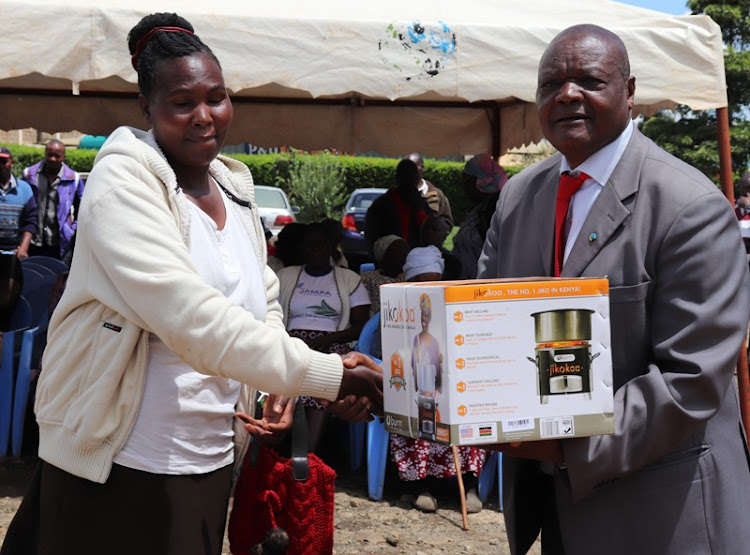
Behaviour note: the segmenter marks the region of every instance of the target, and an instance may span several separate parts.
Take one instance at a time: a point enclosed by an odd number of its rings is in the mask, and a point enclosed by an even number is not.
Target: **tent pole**
[[[718,145],[720,166],[720,179],[723,191],[732,206],[734,206],[734,197],[731,156],[729,126],[728,107],[717,108]]]
[[[491,155],[495,160],[499,162],[501,146],[500,111],[500,107],[498,103],[493,103],[491,119],[492,133],[492,147]]]
[[[737,368],[737,374],[742,420],[745,430],[750,430],[750,407],[748,401],[750,398],[750,377],[748,374],[748,360],[746,347],[748,342],[744,341],[740,350]]]
[[[734,206],[734,198],[729,128],[728,107],[717,108],[718,143],[720,163],[720,178],[723,192],[732,206]],[[744,341],[740,351],[737,366],[737,372],[741,412],[743,424],[746,430],[750,430],[750,376],[748,368],[747,341]]]

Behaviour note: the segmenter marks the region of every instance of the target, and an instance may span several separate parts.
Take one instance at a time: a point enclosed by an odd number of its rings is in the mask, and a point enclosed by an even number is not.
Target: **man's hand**
[[[543,441],[521,442],[515,442],[482,446],[482,448],[503,452],[503,453],[516,458],[522,458],[542,461],[557,462],[564,462],[561,440],[543,440]]]
[[[382,370],[368,357],[357,353],[354,358],[350,357],[351,353],[344,358],[344,371],[337,400],[342,400],[349,396],[353,396],[357,398],[367,398],[372,405],[370,410],[377,415],[382,415],[383,409],[383,383]]]
[[[245,429],[256,439],[270,444],[277,444],[282,440],[287,431],[291,428],[295,404],[294,399],[286,398],[281,396],[269,395],[263,406],[263,415],[260,420],[253,418],[246,414],[239,412],[235,415],[244,422]]]
[[[22,246],[18,246],[15,251],[15,254],[18,259],[21,260],[28,258],[28,253],[27,249]]]

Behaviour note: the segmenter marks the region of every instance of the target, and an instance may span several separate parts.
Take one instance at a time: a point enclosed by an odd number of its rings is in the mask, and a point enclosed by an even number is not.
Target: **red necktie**
[[[571,198],[589,177],[586,173],[579,172],[574,176],[567,172],[560,175],[555,213],[555,246],[554,265],[555,277],[560,276],[563,263],[566,239],[565,234],[565,224]]]

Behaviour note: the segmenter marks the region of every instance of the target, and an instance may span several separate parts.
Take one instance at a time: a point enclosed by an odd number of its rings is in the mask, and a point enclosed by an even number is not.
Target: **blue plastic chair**
[[[390,433],[385,430],[383,422],[377,418],[367,424],[367,438],[366,443],[367,461],[368,497],[373,500],[381,500],[383,495],[384,483]],[[371,357],[380,364],[383,362],[372,354],[377,331],[380,325],[380,312],[377,312],[370,318],[361,331],[357,346],[357,350]]]
[[[390,434],[385,429],[384,424],[380,419],[376,419],[368,423],[367,448],[367,459],[368,497],[373,500],[377,501],[382,499],[383,495],[384,483]]]
[[[502,473],[502,453],[494,451],[489,453],[478,479],[478,495],[483,503],[487,501],[494,485],[495,475],[497,473],[499,497],[498,504],[500,511],[503,511],[503,496]]]
[[[24,282],[25,295],[31,310],[31,327],[23,332],[22,340],[14,391],[11,427],[11,452],[14,457],[19,457],[21,452],[26,412],[30,388],[32,364],[41,358],[41,354],[46,344],[46,334],[49,317],[49,301],[52,289],[57,279],[57,274],[51,273],[43,276],[31,275],[28,283]]]
[[[2,361],[0,365],[0,456],[7,456],[8,446],[11,430],[11,420],[14,390],[14,363],[16,351],[16,342],[19,335],[31,325],[32,316],[31,309],[25,298],[21,296],[16,302],[10,322],[10,330],[3,332],[3,346]]]
[[[371,262],[361,263],[359,270],[360,275],[361,274],[367,271],[371,271],[375,270],[375,264]]]
[[[352,471],[358,470],[362,465],[362,458],[365,440],[366,422],[359,422],[355,423],[349,423],[348,433],[349,437],[350,463],[350,467]]]
[[[362,329],[357,343],[356,350],[369,356],[373,356],[374,350],[374,342],[377,335],[376,333],[380,325],[380,312],[376,312],[365,324]]]
[[[69,270],[69,267],[63,262],[61,260],[46,256],[32,256],[22,261],[22,265],[31,264],[38,266],[42,266],[51,270],[56,274],[59,274]]]
[[[362,464],[362,458],[365,442],[365,434],[367,427],[365,422],[350,423],[349,430],[350,466],[353,471],[358,470]],[[371,356],[372,350],[373,338],[376,330],[379,325],[379,312],[370,318],[361,331],[355,350]]]

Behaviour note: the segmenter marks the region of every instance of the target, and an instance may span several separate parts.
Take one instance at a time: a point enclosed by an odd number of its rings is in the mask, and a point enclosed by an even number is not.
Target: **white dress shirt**
[[[632,135],[633,129],[632,119],[620,135],[616,139],[599,150],[575,168],[571,168],[567,159],[563,156],[560,168],[560,173],[573,170],[586,173],[589,177],[571,199],[566,222],[567,237],[563,261],[565,262],[593,204],[610,177],[623,154]]]

